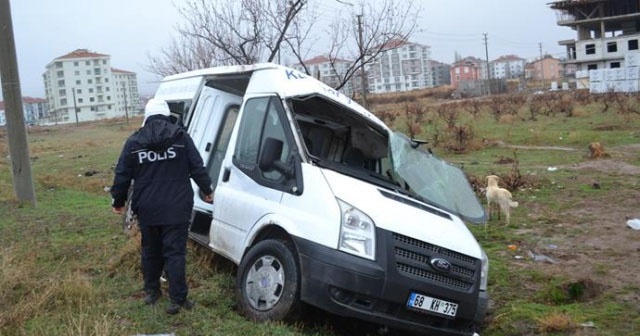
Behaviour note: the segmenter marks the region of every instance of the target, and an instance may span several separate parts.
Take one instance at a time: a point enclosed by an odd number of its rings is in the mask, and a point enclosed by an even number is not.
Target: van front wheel
[[[264,240],[252,247],[239,265],[236,283],[236,293],[239,303],[240,311],[248,318],[256,321],[279,320],[291,319],[293,314],[298,310],[299,301],[298,297],[299,285],[298,267],[295,257],[295,253],[289,243],[279,240]]]

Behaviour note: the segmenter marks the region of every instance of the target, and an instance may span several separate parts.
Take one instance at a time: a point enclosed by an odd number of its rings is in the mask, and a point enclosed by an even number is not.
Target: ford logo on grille
[[[432,258],[430,262],[431,264],[436,270],[444,272],[450,272],[452,268],[452,266],[450,262],[444,259],[438,258]]]

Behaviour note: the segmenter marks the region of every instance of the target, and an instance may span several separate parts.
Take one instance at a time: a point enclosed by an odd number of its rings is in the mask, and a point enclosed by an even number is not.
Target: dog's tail
[[[509,206],[513,208],[514,208],[518,207],[519,203],[516,201],[509,201]]]

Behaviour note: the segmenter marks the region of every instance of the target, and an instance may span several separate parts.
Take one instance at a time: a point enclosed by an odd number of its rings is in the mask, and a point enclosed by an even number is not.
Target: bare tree
[[[333,22],[326,31],[314,26],[318,18],[316,6],[320,0],[194,0],[177,7],[184,21],[177,29],[178,37],[156,57],[149,57],[151,63],[147,70],[162,76],[174,73],[219,65],[250,64],[261,62],[281,62],[281,56],[292,57],[308,74],[312,75],[305,63],[312,47],[322,43],[328,45],[326,56],[336,77],[333,88],[340,89],[367,64],[373,62],[380,53],[399,41],[406,41],[415,29],[417,17],[420,11],[411,1],[397,0],[384,0],[373,3],[362,0],[358,5],[342,0],[335,0],[339,7],[347,10],[336,11]],[[354,24],[357,16],[361,17],[361,25]]]
[[[198,39],[185,37],[179,40],[173,39],[170,45],[162,49],[159,56],[154,56],[148,55],[149,63],[147,69],[151,72],[163,77],[169,75],[194,70],[211,67],[215,65],[215,57],[211,57],[218,51],[213,46]]]
[[[273,1],[261,0],[193,0],[176,7],[183,19],[183,23],[177,27],[178,37],[173,40],[171,45],[161,50],[160,55],[155,57],[149,56],[150,64],[147,70],[162,76],[173,73],[218,65],[251,64],[259,62],[272,62],[278,57],[285,40],[291,38],[288,34],[294,25],[299,33],[304,28],[300,28],[300,13],[307,5],[306,0]]]
[[[338,16],[330,27],[331,45],[327,56],[331,64],[332,71],[340,77],[335,89],[341,89],[356,75],[360,73],[366,65],[375,62],[376,58],[383,51],[397,47],[402,44],[407,42],[417,27],[417,18],[422,9],[416,6],[413,1],[391,0],[376,1],[361,1],[359,6],[352,6],[347,16]],[[359,15],[362,19],[360,25],[355,21]],[[303,64],[304,60],[298,58],[299,63]],[[344,60],[348,60],[348,66]]]

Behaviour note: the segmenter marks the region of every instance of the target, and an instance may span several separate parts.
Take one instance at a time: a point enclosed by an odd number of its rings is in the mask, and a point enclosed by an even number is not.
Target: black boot
[[[148,291],[145,296],[144,299],[145,304],[150,305],[152,305],[156,303],[161,297],[162,296],[162,292],[159,290],[155,290],[157,291]]]
[[[167,306],[166,311],[167,314],[174,315],[178,313],[182,309],[191,310],[195,304],[190,301],[191,300],[186,299],[183,303],[178,303],[173,301]]]

